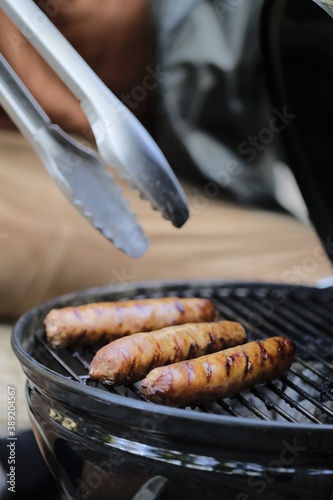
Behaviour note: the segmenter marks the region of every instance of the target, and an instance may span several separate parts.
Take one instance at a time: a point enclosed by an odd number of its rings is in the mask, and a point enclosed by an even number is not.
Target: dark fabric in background
[[[275,190],[272,167],[281,157],[278,134],[260,151],[255,149],[255,159],[246,146],[249,136],[256,136],[261,129],[269,126],[272,111],[263,68],[260,41],[260,19],[263,0],[242,1],[238,0],[160,0],[151,4],[157,47],[157,57],[160,73],[157,101],[159,105],[157,116],[157,132],[159,141],[172,165],[178,170],[191,174],[195,172],[217,183],[223,191],[228,191],[240,201],[260,205],[275,205]]]

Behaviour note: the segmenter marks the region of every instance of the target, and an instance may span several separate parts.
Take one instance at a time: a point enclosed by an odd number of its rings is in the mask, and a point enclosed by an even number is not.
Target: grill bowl
[[[63,296],[34,308],[21,317],[13,328],[12,345],[27,377],[27,401],[34,432],[41,450],[65,497],[69,499],[169,499],[187,498],[200,499],[235,498],[239,500],[262,498],[329,499],[333,489],[333,354],[332,313],[333,291],[285,285],[196,281],[175,283],[155,282],[98,288]],[[87,380],[87,371],[93,352],[77,349],[54,352],[46,346],[43,320],[50,309],[86,303],[173,295],[211,297],[219,308],[222,318],[240,321],[247,329],[249,340],[280,334],[289,335],[297,344],[297,359],[286,377],[216,404],[194,409],[176,409],[153,404],[143,400],[139,390],[134,387],[121,387],[118,393],[109,392],[105,387]]]

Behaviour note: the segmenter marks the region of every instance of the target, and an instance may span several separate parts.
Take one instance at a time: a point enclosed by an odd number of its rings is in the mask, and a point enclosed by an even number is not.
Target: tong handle
[[[50,125],[50,119],[32,96],[21,83],[14,72],[0,52],[0,102],[3,107],[12,120],[27,139],[30,142],[34,142],[37,134],[39,130]]]
[[[106,86],[81,56],[54,25],[40,8],[31,0],[0,0],[0,7],[14,23],[31,44],[73,93],[80,102],[82,108],[93,130],[99,151],[107,163],[119,166],[119,157],[111,151],[110,158],[106,158],[100,150],[100,134],[105,140],[104,127],[113,128],[120,118],[131,113],[126,107]]]
[[[139,257],[147,250],[148,242],[128,204],[122,196],[120,187],[115,185],[112,176],[106,172],[104,163],[96,153],[73,140],[57,126],[52,124],[49,118],[20,80],[3,56],[0,53],[0,103],[35,150],[48,172],[62,191],[73,204],[89,221],[96,228],[117,247],[133,257]]]
[[[139,121],[129,110],[105,85],[65,38],[32,0],[0,0],[0,7],[15,24],[81,102],[81,106],[90,124],[94,134],[99,153],[107,164],[117,168],[119,175],[130,181],[130,187],[138,189],[142,197],[148,199],[153,207],[161,211],[163,217],[171,221],[177,227],[181,227],[189,217],[189,211],[185,194],[167,160],[148,132]]]
[[[58,148],[56,135],[61,135],[62,131],[51,123],[51,120],[21,81],[0,52],[0,103],[9,116],[37,153],[46,168],[48,172],[68,198],[71,198],[71,189],[61,172],[56,169],[53,156]]]
[[[84,60],[35,3],[31,0],[0,0],[0,7],[16,25],[27,39],[36,49],[60,77],[78,99],[82,102],[92,91],[94,95],[96,91],[96,86],[105,87],[105,86]]]

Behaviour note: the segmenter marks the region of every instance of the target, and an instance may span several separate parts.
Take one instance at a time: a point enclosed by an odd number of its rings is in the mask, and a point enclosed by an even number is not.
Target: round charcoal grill
[[[304,287],[262,284],[205,282],[167,283],[158,282],[95,289],[64,296],[35,308],[23,316],[14,327],[13,348],[27,376],[27,398],[36,436],[45,458],[67,498],[153,499],[184,498],[204,499],[235,498],[239,500],[258,498],[330,499],[333,489],[333,291]],[[227,399],[194,408],[177,409],[154,404],[145,400],[138,384],[114,388],[88,380],[89,365],[97,349],[75,347],[55,352],[46,344],[43,320],[51,308],[102,301],[122,300],[164,296],[200,296],[214,299],[222,318],[241,322],[246,329],[250,341],[276,335],[287,335],[296,342],[297,350],[295,361],[288,373],[279,379]]]

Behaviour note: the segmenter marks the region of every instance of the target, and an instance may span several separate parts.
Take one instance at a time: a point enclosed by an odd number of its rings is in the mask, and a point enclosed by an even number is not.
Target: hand
[[[69,0],[38,0],[37,4],[41,7],[51,20],[78,51],[112,91],[119,96],[130,92],[136,85],[140,85],[144,79],[146,66],[150,63],[152,56],[152,40],[149,23],[148,0]],[[6,16],[0,12],[0,51],[8,61],[52,120],[66,130],[82,133],[89,130],[89,125],[76,99]],[[133,110],[142,120],[147,115],[150,100],[146,99]],[[0,126],[5,122],[0,118]]]

